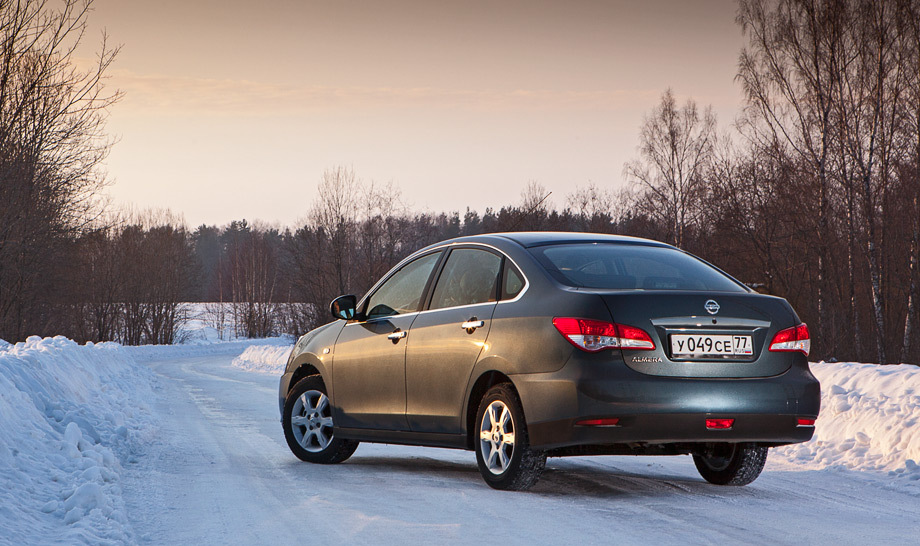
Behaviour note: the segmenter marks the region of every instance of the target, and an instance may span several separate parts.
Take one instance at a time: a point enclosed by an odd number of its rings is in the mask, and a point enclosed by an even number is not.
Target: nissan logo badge
[[[709,300],[705,302],[704,307],[707,312],[712,315],[717,314],[720,308],[719,304],[714,300]]]

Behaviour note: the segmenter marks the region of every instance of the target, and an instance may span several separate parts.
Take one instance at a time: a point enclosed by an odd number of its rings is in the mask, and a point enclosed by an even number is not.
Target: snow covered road
[[[549,459],[545,475],[533,490],[523,493],[492,491],[480,478],[472,452],[364,444],[348,462],[330,467],[299,462],[284,444],[276,403],[277,377],[231,367],[232,355],[222,354],[149,363],[159,377],[156,400],[146,401],[162,419],[159,437],[123,468],[122,486],[127,516],[137,542],[155,544],[336,544],[507,543],[556,544],[721,543],[902,544],[916,541],[920,533],[920,498],[880,474],[838,470],[804,470],[775,459],[750,487],[732,488],[709,485],[699,477],[690,458],[612,457]]]

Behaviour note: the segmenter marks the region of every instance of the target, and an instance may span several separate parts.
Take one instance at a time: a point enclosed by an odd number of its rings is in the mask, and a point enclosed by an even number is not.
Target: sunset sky
[[[306,216],[324,169],[341,165],[353,168],[359,178],[400,188],[404,202],[414,210],[445,211],[498,207],[517,203],[527,181],[535,180],[553,192],[551,203],[560,208],[569,192],[590,182],[611,189],[623,185],[623,163],[636,156],[639,126],[667,86],[683,101],[688,96],[715,109],[722,129],[729,127],[741,104],[739,87],[733,82],[743,36],[734,22],[735,3],[729,0],[512,2],[401,2],[185,0],[96,0],[86,44],[96,46],[102,27],[122,49],[110,73],[109,86],[125,91],[125,98],[111,109],[107,130],[119,140],[107,161],[112,199],[118,204],[165,208],[183,214],[190,225],[221,224],[243,218],[291,225]]]

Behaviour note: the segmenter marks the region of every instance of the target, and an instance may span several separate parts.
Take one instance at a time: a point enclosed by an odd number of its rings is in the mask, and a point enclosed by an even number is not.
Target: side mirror
[[[357,302],[357,297],[354,295],[343,295],[332,301],[330,305],[330,310],[333,316],[337,319],[349,320],[354,319]]]

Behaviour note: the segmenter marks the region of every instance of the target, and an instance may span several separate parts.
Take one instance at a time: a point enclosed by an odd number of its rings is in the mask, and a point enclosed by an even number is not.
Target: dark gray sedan
[[[527,489],[539,480],[547,456],[610,454],[637,455],[691,455],[702,477],[715,484],[746,485],[762,471],[769,447],[810,440],[819,409],[819,384],[808,368],[809,330],[784,299],[755,293],[719,269],[675,247],[645,239],[594,234],[541,232],[494,234],[453,239],[421,249],[398,264],[363,297],[341,296],[330,305],[336,320],[301,337],[294,348],[280,383],[279,399],[285,436],[293,454],[305,461],[334,464],[350,457],[360,441],[456,448],[475,451],[482,477],[495,489]]]

